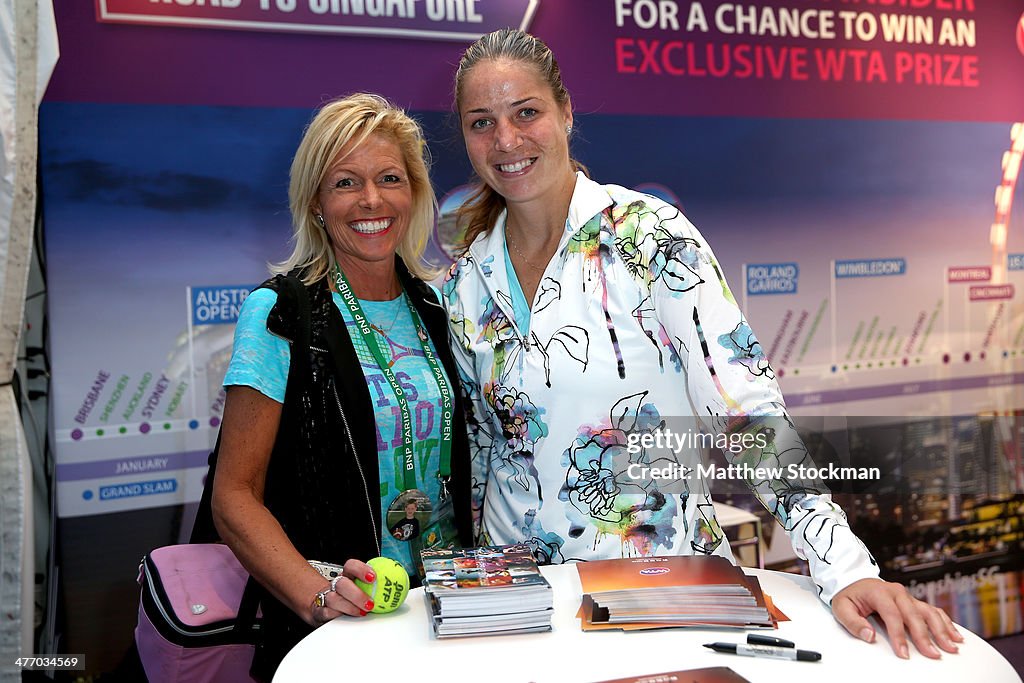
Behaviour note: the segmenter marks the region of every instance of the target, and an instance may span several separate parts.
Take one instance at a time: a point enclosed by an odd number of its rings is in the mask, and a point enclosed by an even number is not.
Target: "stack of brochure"
[[[773,627],[775,623],[769,604],[756,579],[748,576],[726,559],[715,556],[674,556],[601,560],[576,564],[584,595],[579,614],[583,630],[623,629],[629,630],[689,626],[724,628]]]
[[[421,554],[425,575],[424,592],[437,638],[546,631],[550,631],[553,601],[551,586],[542,575],[527,545],[507,545],[453,550],[424,550]]]

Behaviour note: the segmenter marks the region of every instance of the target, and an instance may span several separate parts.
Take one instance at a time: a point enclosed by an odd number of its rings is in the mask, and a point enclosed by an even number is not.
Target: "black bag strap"
[[[217,457],[220,446],[220,433],[219,430],[215,446],[208,456],[208,472],[189,540],[190,544],[220,542],[219,536],[212,519],[212,498],[213,482]]]
[[[259,626],[256,620],[263,594],[263,587],[250,575],[247,581],[241,598],[233,631],[237,633],[242,634],[257,630]]]
[[[288,378],[288,387],[301,387],[308,371],[308,363],[294,363],[295,357],[308,358],[312,341],[311,306],[307,289],[294,272],[280,278],[279,303],[283,301],[285,313],[293,313],[297,322],[296,331],[296,338],[292,340],[290,355],[291,359]]]

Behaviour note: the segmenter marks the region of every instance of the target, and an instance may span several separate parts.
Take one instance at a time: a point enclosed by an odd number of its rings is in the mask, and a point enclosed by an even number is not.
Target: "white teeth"
[[[362,221],[352,222],[348,225],[355,231],[361,234],[373,234],[381,232],[387,229],[391,223],[391,219],[384,219],[375,221]]]
[[[524,159],[524,160],[511,164],[499,164],[498,169],[503,172],[510,173],[518,172],[526,168],[534,163],[535,159]]]

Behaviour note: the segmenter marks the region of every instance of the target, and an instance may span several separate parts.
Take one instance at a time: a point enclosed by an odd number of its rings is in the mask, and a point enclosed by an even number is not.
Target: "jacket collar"
[[[595,216],[614,204],[612,197],[604,187],[578,171],[576,184],[569,208],[567,223],[567,231],[573,235]]]
[[[614,203],[611,197],[604,187],[589,178],[580,171],[577,171],[575,184],[559,249],[591,219]],[[494,257],[494,262],[489,266],[493,270],[504,270],[503,255],[505,238],[504,229],[508,210],[504,210],[499,216],[493,228],[486,233],[481,234],[468,249],[471,254],[478,263],[482,263],[489,257]]]

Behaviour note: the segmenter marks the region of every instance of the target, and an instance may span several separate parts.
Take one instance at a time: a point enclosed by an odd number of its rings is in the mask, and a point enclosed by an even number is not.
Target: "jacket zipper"
[[[500,309],[510,323],[514,331],[525,351],[529,352],[531,348],[531,344],[528,336],[524,336],[519,327],[517,322],[511,312],[507,310],[500,298],[496,296],[490,285],[489,279],[484,273],[480,265],[480,260],[477,254],[470,247],[470,252],[473,256],[474,267],[477,271],[479,275],[484,287],[489,295],[494,301],[496,306]],[[532,317],[532,302],[528,302]],[[519,362],[522,363],[522,357]]]
[[[377,530],[373,522],[374,518],[372,505],[369,494],[364,472],[358,457],[358,452],[355,446],[346,416],[339,398],[335,384],[332,381],[331,386],[333,395],[340,414],[359,474],[362,481],[365,498],[370,515],[371,527],[374,537],[378,557],[381,553],[381,546]],[[311,347],[313,350],[323,352],[322,350]]]

